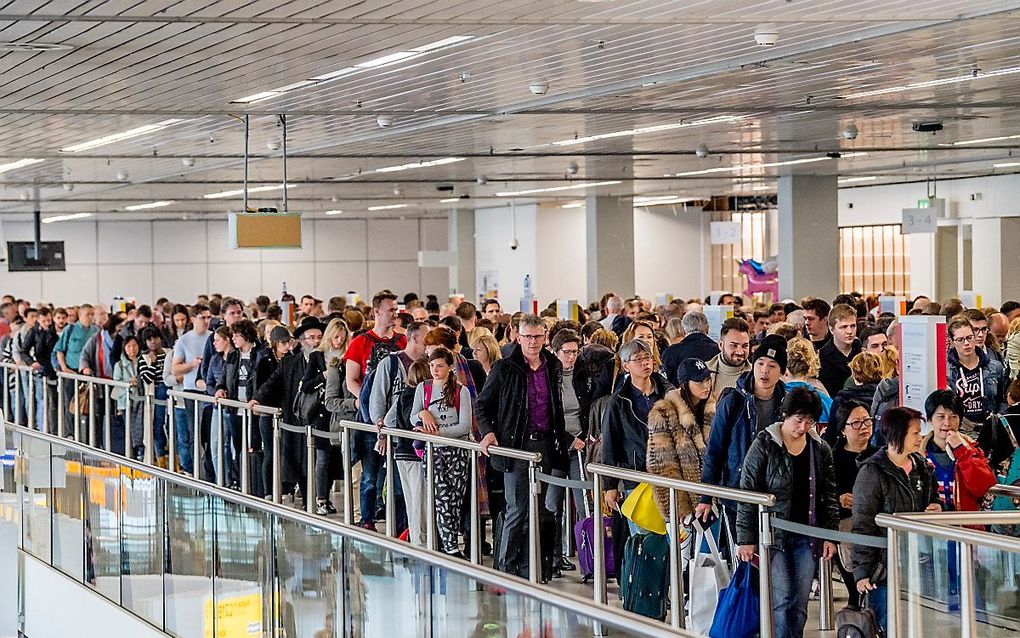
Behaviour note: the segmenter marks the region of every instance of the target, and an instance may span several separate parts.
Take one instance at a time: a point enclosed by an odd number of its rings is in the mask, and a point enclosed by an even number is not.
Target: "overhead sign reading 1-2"
[[[937,210],[932,208],[906,208],[902,210],[902,234],[919,233],[935,233],[937,226]]]

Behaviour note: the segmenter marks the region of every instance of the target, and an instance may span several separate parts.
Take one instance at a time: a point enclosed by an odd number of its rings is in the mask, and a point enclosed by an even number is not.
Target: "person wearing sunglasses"
[[[947,329],[950,347],[947,358],[946,386],[961,398],[964,410],[962,428],[965,433],[978,434],[988,417],[1001,410],[1006,387],[1006,377],[1004,367],[978,347],[978,340],[971,322],[965,316],[956,316],[950,322]]]
[[[786,394],[781,405],[782,420],[772,424],[757,434],[744,461],[740,489],[775,495],[776,502],[770,509],[772,517],[809,526],[835,530],[839,524],[836,479],[831,448],[817,434],[815,427],[821,414],[821,402],[816,392],[799,386]],[[769,551],[772,582],[772,608],[776,638],[798,638],[803,636],[811,587],[818,558],[832,559],[836,552],[836,544],[775,528],[771,547],[759,547],[759,512],[756,504],[738,503],[736,528],[737,556],[741,561],[751,561],[756,553]]]
[[[859,464],[876,452],[878,448],[870,443],[876,424],[870,415],[866,403],[856,399],[849,399],[841,403],[827,429],[839,434],[833,449],[833,456],[836,478],[837,498],[840,506],[839,523],[840,530],[849,532],[852,528],[853,488],[859,471]],[[840,543],[836,564],[844,583],[855,583],[852,572],[852,544]],[[848,587],[848,606],[859,609],[860,595],[854,587]]]

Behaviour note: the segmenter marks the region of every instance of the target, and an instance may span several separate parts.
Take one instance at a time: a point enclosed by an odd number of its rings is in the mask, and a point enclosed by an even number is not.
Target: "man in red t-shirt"
[[[394,332],[398,310],[396,295],[385,289],[374,296],[372,302],[374,322],[373,329],[354,338],[349,345],[344,355],[345,374],[347,387],[355,397],[360,397],[363,381],[368,373],[388,354],[404,349],[406,345],[406,336]],[[375,451],[377,437],[365,432],[356,432],[352,439],[352,464],[360,461],[362,465],[360,488],[361,521],[357,525],[375,531],[376,512],[379,506],[376,501],[378,480],[381,475],[382,467],[379,454]],[[360,409],[360,398],[355,401]]]

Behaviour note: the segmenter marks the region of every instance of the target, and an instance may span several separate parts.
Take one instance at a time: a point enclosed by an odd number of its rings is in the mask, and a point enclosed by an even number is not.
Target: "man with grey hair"
[[[786,321],[795,327],[800,335],[804,334],[806,318],[803,309],[798,309],[786,315]]]
[[[718,344],[708,336],[709,326],[707,316],[699,311],[688,311],[684,316],[681,324],[686,336],[678,343],[667,347],[662,353],[661,358],[663,367],[670,383],[675,385],[677,380],[676,375],[677,369],[681,362],[688,358],[694,358],[707,362],[713,359],[720,352]]]
[[[566,449],[573,438],[566,434],[561,389],[562,364],[545,346],[548,332],[543,318],[525,314],[520,320],[518,331],[518,343],[514,344],[509,356],[496,362],[475,402],[475,413],[482,438],[480,442],[483,454],[490,456],[490,446],[500,446],[542,454],[541,471],[548,474],[554,469],[566,471]],[[493,469],[504,473],[506,510],[495,558],[495,566],[503,572],[529,577],[529,553],[527,549],[528,509],[531,488],[527,463],[500,456],[492,456],[490,462]],[[552,546],[542,548],[542,555],[550,558],[548,566],[543,560],[542,580],[551,578]],[[549,511],[541,507],[539,525],[548,529],[555,524]],[[543,492],[540,502],[544,502],[545,483],[541,485]]]
[[[606,301],[606,316],[600,322],[605,329],[614,332],[619,337],[626,329],[632,320],[624,313],[625,305],[624,301],[618,295],[614,295]]]

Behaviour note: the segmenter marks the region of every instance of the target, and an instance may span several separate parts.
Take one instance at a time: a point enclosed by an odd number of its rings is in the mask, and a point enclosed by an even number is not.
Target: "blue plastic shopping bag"
[[[741,561],[738,565],[728,587],[722,590],[711,628],[708,634],[710,638],[752,638],[759,634],[760,626],[759,593],[759,581],[757,571],[750,563]]]

